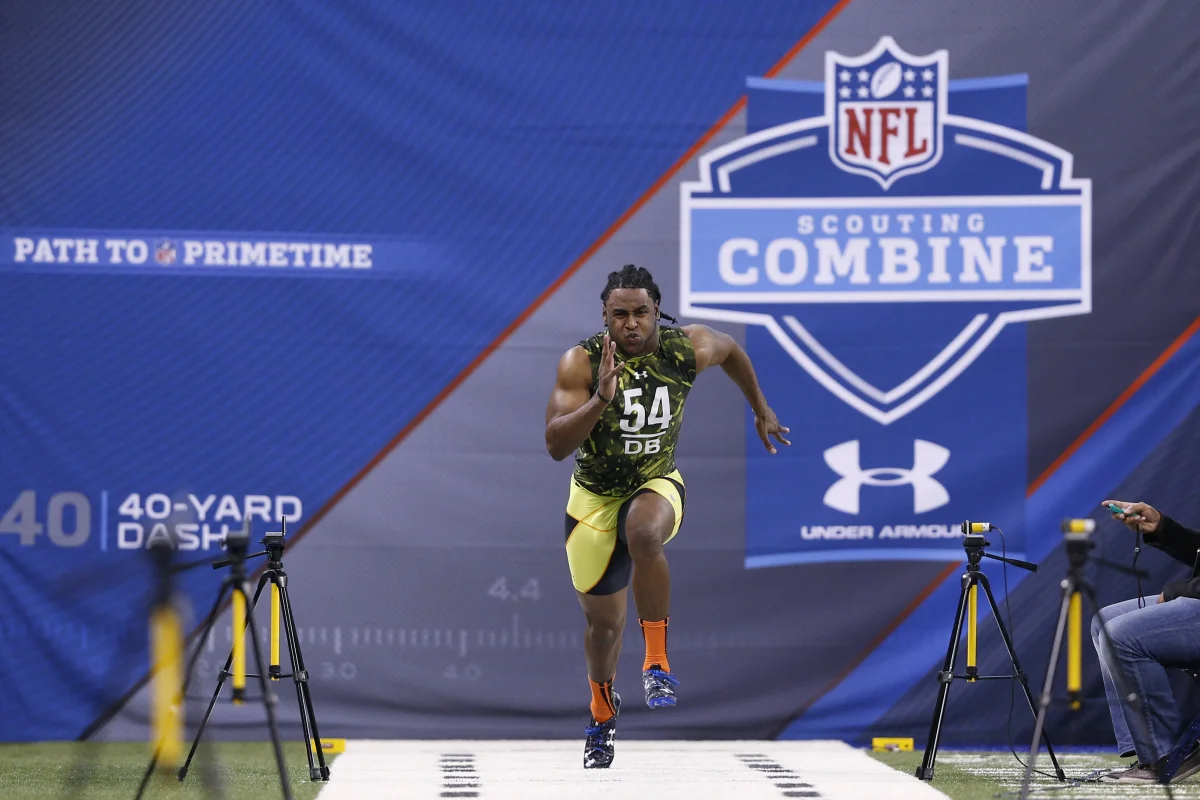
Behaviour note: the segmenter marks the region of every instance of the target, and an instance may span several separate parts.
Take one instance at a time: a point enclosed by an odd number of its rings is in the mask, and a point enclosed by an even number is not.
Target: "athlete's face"
[[[634,289],[621,288],[612,290],[604,307],[605,323],[611,337],[625,356],[635,357],[644,353],[656,345],[657,323],[657,308],[646,289]]]

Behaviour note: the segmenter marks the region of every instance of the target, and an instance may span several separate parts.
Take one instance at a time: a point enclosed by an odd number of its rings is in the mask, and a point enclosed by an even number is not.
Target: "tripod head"
[[[1081,572],[1089,560],[1099,565],[1125,574],[1148,579],[1150,573],[1137,568],[1129,567],[1089,555],[1096,545],[1091,536],[1095,529],[1095,520],[1085,518],[1081,519],[1065,519],[1062,523],[1062,531],[1064,535],[1064,545],[1072,572]]]
[[[244,573],[244,562],[250,558],[261,554],[248,555],[248,551],[251,528],[251,521],[247,515],[242,529],[229,531],[224,538],[223,548],[230,554],[228,558],[218,560],[212,563],[213,570],[232,565],[234,574]]]
[[[286,519],[281,519],[281,530],[274,532],[267,532],[261,542],[266,548],[265,552],[268,559],[268,567],[274,569],[282,569],[282,555],[285,547],[286,527]]]
[[[224,546],[234,560],[246,558],[248,550],[250,533],[250,523],[248,517],[242,529],[231,531],[226,535],[224,542]]]
[[[964,521],[959,528],[964,536],[963,544],[967,554],[969,572],[979,570],[979,565],[984,557],[999,561],[1032,572],[1036,572],[1038,568],[1037,564],[1017,559],[1010,558],[985,552],[984,548],[992,545],[983,534],[995,528],[988,522],[980,522]]]
[[[285,547],[286,527],[286,519],[281,519],[282,531],[267,532],[260,542],[267,549],[254,553],[248,553],[250,534],[250,519],[246,519],[244,529],[239,531],[230,531],[225,540],[225,548],[232,556],[212,562],[212,569],[219,569],[231,565],[235,560],[244,561],[266,555],[268,559],[268,567],[274,569],[282,568],[282,555]]]
[[[1081,569],[1087,562],[1090,551],[1094,549],[1096,543],[1090,538],[1095,528],[1095,522],[1090,519],[1065,519],[1062,524],[1062,531],[1064,535],[1064,547],[1068,556],[1069,563],[1072,568]]]

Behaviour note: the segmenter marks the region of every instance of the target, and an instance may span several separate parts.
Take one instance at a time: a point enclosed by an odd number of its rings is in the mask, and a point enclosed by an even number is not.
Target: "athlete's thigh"
[[[644,538],[650,538],[664,545],[670,538],[674,528],[675,515],[668,501],[662,496],[650,491],[643,491],[631,499],[626,506],[628,512],[623,515],[622,523],[619,529],[621,538],[629,544]]]
[[[600,496],[587,491],[572,481],[566,514],[566,552],[574,588],[581,593],[598,596],[605,596],[616,593],[627,585],[631,566],[625,542],[618,539],[618,514],[626,498]]]
[[[675,536],[682,522],[684,505],[684,488],[680,477],[676,471],[669,476],[648,480],[621,509],[618,516],[618,538],[625,542],[643,537],[665,544]]]

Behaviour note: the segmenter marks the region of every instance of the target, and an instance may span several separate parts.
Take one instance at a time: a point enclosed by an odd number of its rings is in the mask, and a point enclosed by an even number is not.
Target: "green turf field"
[[[4,800],[57,800],[70,797],[82,800],[132,800],[148,761],[148,746],[140,743],[115,743],[91,746],[69,742],[0,745],[0,797]],[[238,743],[217,744],[209,753],[210,760],[219,765],[216,771],[228,800],[265,800],[282,797],[278,773],[270,743]],[[201,765],[198,758],[183,784],[173,779],[152,781],[144,797],[148,800],[155,798],[201,799],[215,796],[201,783]],[[306,752],[302,741],[285,744],[284,752],[295,800],[313,800],[322,784],[309,782]],[[73,785],[72,777],[85,774],[81,787]]]
[[[991,800],[995,798],[1010,800],[1017,797],[1025,772],[1009,752],[979,752],[939,751],[932,786],[955,800]],[[1035,775],[1035,797],[1062,800],[1081,800],[1095,798],[1166,798],[1164,787],[1090,783],[1068,786],[1052,779]],[[1101,754],[1059,754],[1060,762],[1069,778],[1081,778],[1095,771],[1127,766],[1131,761]],[[878,760],[911,775],[920,763],[923,755],[920,750],[912,752],[872,752]],[[1200,798],[1200,774],[1172,787],[1173,797],[1190,800]],[[1038,758],[1037,767],[1052,773],[1044,753]]]

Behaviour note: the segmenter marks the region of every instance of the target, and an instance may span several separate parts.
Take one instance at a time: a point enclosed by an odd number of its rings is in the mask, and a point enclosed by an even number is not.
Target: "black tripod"
[[[1036,573],[1037,565],[984,552],[984,548],[990,545],[982,533],[993,529],[989,523],[973,523],[968,521],[961,524],[968,563],[961,579],[961,590],[954,625],[942,671],[937,674],[940,686],[923,760],[915,774],[922,780],[932,780],[949,688],[953,679],[958,678],[973,682],[979,680],[1019,680],[1032,712],[1036,717],[1037,712],[1027,677],[1020,667],[1010,636],[1005,627],[987,578],[980,569],[981,560],[985,557],[1000,561]],[[978,605],[978,589],[981,585],[987,598],[1014,670],[1012,675],[990,676],[978,676],[976,656]],[[966,670],[964,675],[955,675],[953,671],[958,649],[958,643],[965,616],[968,622]],[[1065,775],[1058,763],[1048,739],[1040,732],[1060,780],[1065,780]]]
[[[1035,724],[1032,743],[1020,794],[1022,800],[1028,797],[1038,749],[1039,735],[1043,730],[1046,713],[1051,700],[1051,692],[1065,630],[1068,634],[1067,690],[1069,703],[1074,710],[1080,708],[1082,631],[1083,610],[1081,594],[1085,595],[1100,625],[1102,638],[1110,642],[1105,622],[1099,615],[1100,607],[1097,601],[1094,587],[1084,573],[1091,549],[1095,546],[1089,537],[1095,526],[1091,519],[1064,520],[1063,526],[1066,553],[1068,557],[1068,573],[1061,583],[1062,593],[1060,611]],[[1150,740],[1139,696],[1130,686],[1119,663],[1110,673],[1118,692],[1130,704],[1135,722],[1144,741]],[[1149,573],[1094,557],[1096,564],[1127,574],[1148,578]],[[1166,786],[1167,796],[1172,798],[1171,789]]]
[[[309,676],[304,664],[290,598],[287,591],[288,579],[282,562],[286,533],[286,520],[281,520],[281,531],[266,534],[262,542],[267,549],[246,558],[267,555],[267,568],[260,577],[254,596],[255,604],[266,585],[271,584],[271,658],[269,673],[271,680],[293,679],[296,689],[300,720],[307,751],[310,780],[328,781],[330,776],[316,722],[309,684]],[[282,674],[279,662],[279,637],[281,620],[287,643],[291,673]],[[196,738],[202,733],[208,718],[206,714]],[[224,562],[219,561],[213,564],[215,570],[223,566]],[[209,713],[213,710],[210,702]]]
[[[230,574],[223,582],[185,672],[183,691],[185,696],[196,661],[213,626],[227,591],[242,596],[247,629],[253,646],[257,670],[255,675],[239,676],[230,670],[234,656],[233,649],[218,676],[217,685],[194,739],[186,761],[179,771],[178,778],[182,782],[187,774],[203,733],[226,679],[235,677],[234,700],[240,702],[242,690],[237,684],[239,677],[256,677],[259,681],[285,800],[292,797],[274,712],[275,696],[269,689],[268,676],[273,680],[291,677],[296,685],[302,729],[307,746],[311,780],[328,780],[329,775],[317,729],[308,684],[308,674],[304,667],[282,563],[286,526],[279,532],[267,533],[262,542],[268,549],[254,554],[247,554],[250,528],[248,519],[244,531],[229,532],[225,542],[230,557],[212,563],[213,570],[231,566]],[[272,661],[269,674],[263,656],[252,611],[267,583],[272,584],[272,616],[271,621]],[[245,560],[268,555],[268,567],[260,578],[252,599],[247,598],[248,579],[245,568]],[[278,663],[279,608],[283,610],[283,625],[288,644],[292,673],[281,675]],[[148,768],[136,797],[141,798],[158,758],[157,751]],[[314,759],[314,748],[320,765],[318,769]]]

